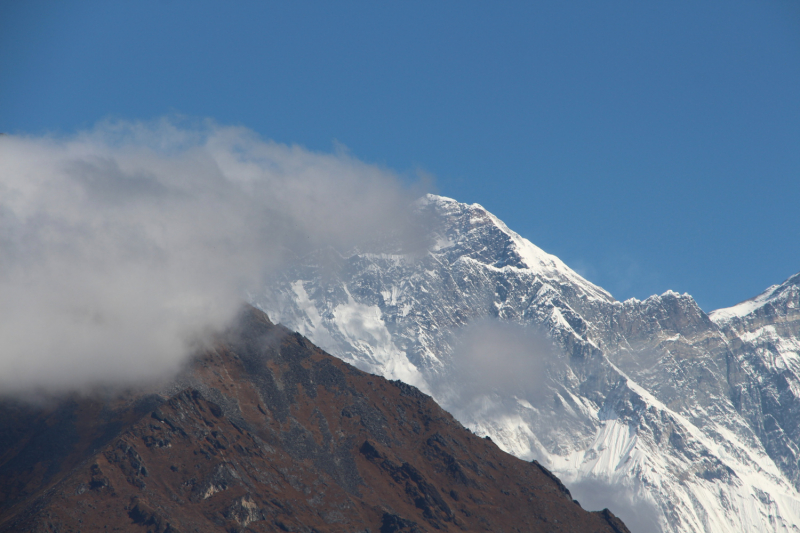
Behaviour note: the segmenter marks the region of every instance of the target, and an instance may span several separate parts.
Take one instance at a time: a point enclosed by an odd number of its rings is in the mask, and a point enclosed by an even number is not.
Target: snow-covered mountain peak
[[[419,209],[432,211],[441,225],[433,231],[443,234],[437,236],[435,252],[449,251],[458,253],[497,268],[515,268],[527,271],[558,283],[568,283],[580,288],[588,298],[612,302],[614,298],[606,291],[583,278],[557,257],[546,252],[512,230],[502,221],[479,204],[466,204],[446,197],[429,194],[419,200],[417,204]],[[454,235],[458,235],[459,239],[453,240]]]
[[[641,300],[615,301],[610,294],[581,277],[558,258],[539,249],[477,203],[470,205],[432,194],[415,203],[426,232],[425,249],[407,253],[390,242],[384,248],[398,253],[326,252],[306,257],[252,301],[277,321],[305,335],[331,353],[366,370],[411,383],[431,393],[466,425],[519,457],[539,460],[564,479],[582,503],[609,507],[627,520],[625,508],[650,510],[646,530],[686,533],[800,532],[800,292],[800,274],[756,297],[757,305],[736,310],[731,328],[720,309],[709,318],[689,295],[670,291]]]

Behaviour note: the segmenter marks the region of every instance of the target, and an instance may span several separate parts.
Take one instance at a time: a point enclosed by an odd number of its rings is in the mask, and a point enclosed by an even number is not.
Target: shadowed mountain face
[[[367,531],[376,532],[469,531],[628,532],[627,528],[609,512],[585,512],[558,480],[538,463],[521,461],[501,451],[489,440],[474,436],[416,388],[359,371],[319,350],[303,337],[271,323],[264,314],[249,308],[213,349],[198,357],[186,374],[161,394],[130,393],[107,399],[74,397],[39,407],[7,400],[0,405],[0,532],[132,531],[157,533],[203,531]]]

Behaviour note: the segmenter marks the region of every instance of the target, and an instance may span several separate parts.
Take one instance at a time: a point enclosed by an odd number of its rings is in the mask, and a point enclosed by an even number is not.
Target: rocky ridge
[[[364,373],[318,349],[302,336],[270,322],[264,314],[251,308],[243,312],[239,321],[208,350],[198,356],[178,380],[156,391],[58,398],[37,405],[10,399],[0,400],[0,532],[58,532],[125,531],[138,533],[295,531],[312,532],[538,531],[624,533],[629,530],[610,512],[585,512],[560,482],[542,464],[522,461],[501,451],[493,442],[470,433],[417,388]]]

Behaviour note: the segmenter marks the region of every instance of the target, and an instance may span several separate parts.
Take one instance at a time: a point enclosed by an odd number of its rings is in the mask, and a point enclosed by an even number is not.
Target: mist
[[[469,420],[468,413],[474,411],[473,402],[481,402],[481,409],[487,409],[486,398],[495,395],[525,399],[535,403],[543,402],[547,395],[548,374],[557,363],[556,351],[546,332],[532,325],[524,326],[492,319],[485,319],[475,321],[453,332],[453,355],[449,367],[450,379],[443,379],[443,383],[451,382],[457,384],[457,390],[438,390],[437,395],[453,414],[462,421]],[[496,409],[506,409],[498,404]]]
[[[173,376],[191,353],[232,320],[247,296],[294,258],[324,246],[346,249],[367,245],[389,234],[415,236],[408,206],[423,191],[389,170],[360,161],[343,150],[325,154],[264,140],[245,128],[221,126],[208,121],[185,126],[168,119],[148,123],[109,122],[69,137],[0,135],[0,395],[31,390],[62,391],[98,384],[128,384]]]
[[[644,490],[636,490],[621,483],[610,483],[597,479],[587,478],[568,485],[574,499],[579,501],[584,509],[594,511],[608,508],[621,519],[632,533],[661,533],[662,529],[660,525],[658,509],[655,504],[648,499]]]

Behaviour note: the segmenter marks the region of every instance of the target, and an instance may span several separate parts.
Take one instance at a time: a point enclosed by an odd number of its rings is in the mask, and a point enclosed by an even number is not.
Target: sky
[[[152,121],[175,116],[252,130],[264,141],[298,146],[312,154],[341,154],[411,182],[428,175],[437,193],[486,207],[514,229],[620,299],[642,298],[671,289],[692,294],[705,311],[735,304],[800,271],[800,4],[786,0],[645,3],[632,1],[598,2],[349,2],[59,1],[0,2],[0,132],[40,139],[69,137],[110,120]]]

